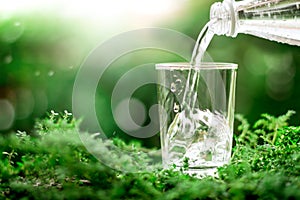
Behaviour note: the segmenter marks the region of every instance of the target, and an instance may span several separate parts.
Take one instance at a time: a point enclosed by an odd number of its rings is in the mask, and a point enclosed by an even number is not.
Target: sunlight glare
[[[81,1],[59,0],[13,0],[8,1],[6,0],[0,0],[0,11],[11,12],[29,12],[33,10],[51,9],[58,10],[63,14],[68,16],[72,16],[90,18],[117,18],[122,16],[135,15],[147,17],[167,14],[177,8],[183,0],[91,0]]]

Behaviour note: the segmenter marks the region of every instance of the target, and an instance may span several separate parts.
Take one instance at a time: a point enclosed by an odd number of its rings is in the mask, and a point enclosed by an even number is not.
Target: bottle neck
[[[214,3],[211,7],[210,12],[210,19],[212,23],[210,27],[213,32],[217,35],[224,35],[234,37],[238,34],[236,25],[237,17],[234,7],[234,0],[224,0],[221,4],[221,2]]]

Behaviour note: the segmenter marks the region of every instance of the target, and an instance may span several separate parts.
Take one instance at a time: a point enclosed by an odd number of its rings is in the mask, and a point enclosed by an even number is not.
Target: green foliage
[[[78,129],[79,121],[75,120],[69,112],[60,113],[50,112],[49,117],[45,119],[36,121],[35,134],[29,136],[24,132],[19,132],[0,138],[0,199],[163,199],[295,199],[300,199],[300,127],[288,126],[287,121],[294,112],[289,111],[286,115],[276,117],[265,114],[252,127],[242,115],[236,116],[239,126],[236,135],[231,163],[218,169],[219,177],[207,177],[200,179],[183,173],[188,166],[177,172],[174,168],[168,169],[163,169],[159,166],[154,166],[150,171],[147,165],[151,165],[151,159],[147,156],[151,151],[134,142],[127,144],[118,139],[105,141],[98,135],[82,137],[82,133]],[[83,145],[82,138],[91,145],[95,141],[102,147],[96,150],[102,155],[110,158],[112,165],[122,165],[128,168],[138,165],[140,173],[131,173],[112,169],[95,158]],[[132,158],[125,158],[114,150],[117,148],[129,151],[136,152]]]
[[[290,175],[299,175],[299,170],[294,170],[299,164],[299,137],[300,131],[299,127],[288,127],[287,121],[294,112],[289,110],[286,114],[278,117],[271,116],[267,114],[262,114],[262,118],[255,123],[251,130],[250,126],[242,116],[237,116],[237,119],[242,122],[238,129],[242,131],[236,140],[236,144],[232,160],[232,163],[237,164],[241,162],[243,163],[245,169],[247,168],[249,172],[254,171],[268,171],[281,172]]]

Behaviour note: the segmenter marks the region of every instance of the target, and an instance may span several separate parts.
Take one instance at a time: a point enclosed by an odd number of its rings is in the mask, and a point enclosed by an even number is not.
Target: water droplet
[[[174,112],[177,113],[178,113],[180,109],[180,105],[175,102],[173,108]]]
[[[54,75],[55,72],[51,70],[51,71],[48,72],[48,76],[50,76],[50,77]]]
[[[172,81],[170,88],[171,92],[174,92],[172,93],[176,92],[176,84],[173,82]]]

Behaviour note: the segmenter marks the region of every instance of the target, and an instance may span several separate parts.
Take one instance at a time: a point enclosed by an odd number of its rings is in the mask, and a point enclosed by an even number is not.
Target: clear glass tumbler
[[[167,168],[171,166],[175,166],[179,169],[184,169],[188,174],[205,175],[214,175],[218,167],[228,163],[230,161],[232,146],[235,99],[235,95],[237,68],[237,64],[227,63],[202,63],[198,66],[191,68],[190,63],[168,63],[156,64],[156,68],[158,72],[158,100],[160,107],[159,111],[160,123],[160,131],[162,155],[163,166]],[[186,95],[186,89],[191,87],[191,81],[187,81],[190,74],[190,80],[195,79],[197,83],[194,90]],[[192,106],[185,103],[190,102],[190,98],[194,98]]]

